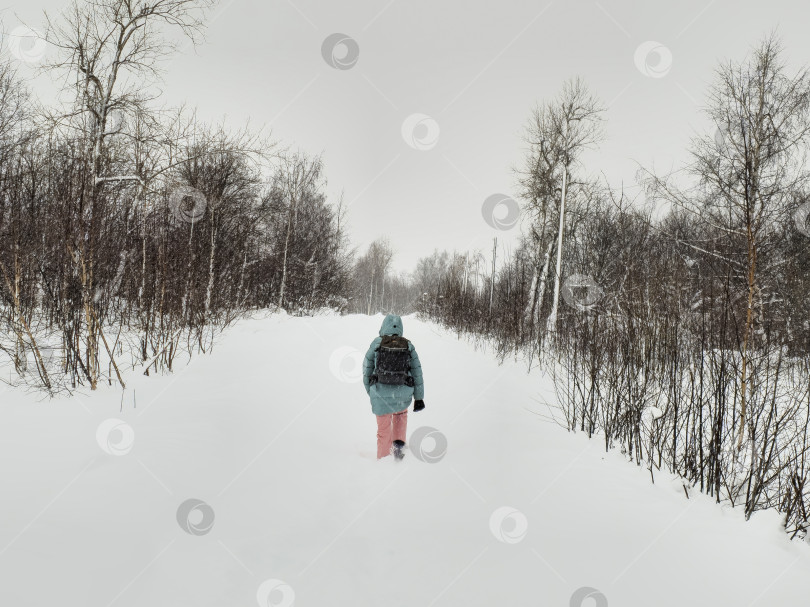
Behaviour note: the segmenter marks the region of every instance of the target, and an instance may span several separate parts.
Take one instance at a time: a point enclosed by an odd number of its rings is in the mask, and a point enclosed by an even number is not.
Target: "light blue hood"
[[[393,314],[388,314],[384,319],[381,327],[379,333],[380,336],[389,335],[394,335],[403,336],[403,327],[401,317]]]

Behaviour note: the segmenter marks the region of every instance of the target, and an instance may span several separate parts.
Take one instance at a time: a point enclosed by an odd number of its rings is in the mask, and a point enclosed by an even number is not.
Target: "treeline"
[[[258,308],[281,308],[300,315],[326,306],[345,309],[352,259],[343,230],[341,205],[327,201],[322,160],[283,148],[262,133],[202,123],[190,109],[162,109],[153,88],[157,66],[172,47],[165,35],[174,30],[196,39],[211,3],[207,0],[162,0],[147,6],[119,0],[75,1],[56,19],[49,16],[46,37],[53,54],[43,69],[66,84],[63,107],[42,107],[31,97],[15,72],[11,58],[0,66],[0,349],[2,380],[56,390],[84,385],[94,389],[100,381],[124,383],[123,364],[142,364],[144,371],[170,369],[179,352],[190,353],[210,347],[214,333],[246,311]]]
[[[778,40],[772,37],[757,45],[745,60],[720,65],[708,94],[706,112],[717,129],[691,141],[689,166],[678,175],[661,175],[642,169],[642,186],[658,208],[641,203],[587,175],[599,172],[581,163],[582,151],[599,143],[602,108],[581,80],[567,83],[559,96],[534,110],[525,133],[530,153],[517,172],[526,229],[518,247],[500,263],[496,272],[481,272],[480,254],[433,255],[419,263],[431,271],[429,296],[420,300],[420,312],[462,333],[494,343],[502,356],[523,351],[554,375],[558,400],[541,413],[571,429],[603,436],[606,448],[617,447],[652,474],[662,469],[681,475],[686,484],[743,508],[747,516],[760,509],[775,508],[784,515],[784,526],[791,536],[804,537],[808,531],[810,463],[810,238],[807,153],[810,142],[810,76],[806,70],[789,73]]]
[[[352,278],[349,284],[345,311],[352,313],[372,314],[385,313],[408,314],[416,311],[420,299],[423,295],[422,284],[408,275],[398,274],[391,270],[391,264],[395,254],[387,238],[379,238],[368,246],[365,253],[355,258],[353,264]]]

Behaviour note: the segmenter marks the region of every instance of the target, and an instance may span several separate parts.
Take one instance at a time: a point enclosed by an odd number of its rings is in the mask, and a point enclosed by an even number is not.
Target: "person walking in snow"
[[[414,413],[424,409],[424,388],[421,364],[417,353],[412,343],[403,336],[403,326],[400,316],[389,314],[385,318],[379,331],[379,336],[373,340],[365,356],[363,368],[363,382],[367,393],[370,397],[372,412],[377,416],[377,460],[392,454],[400,460],[404,455],[408,408],[414,398]]]

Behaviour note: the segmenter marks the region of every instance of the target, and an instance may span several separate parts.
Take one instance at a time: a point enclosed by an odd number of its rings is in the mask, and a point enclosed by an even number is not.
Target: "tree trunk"
[[[524,312],[524,323],[529,325],[530,339],[534,336],[534,328],[537,323],[537,317],[542,307],[546,285],[551,252],[553,245],[553,240],[551,240],[546,249],[543,259],[543,264],[542,269],[536,266],[533,275],[530,290],[530,300]]]
[[[214,265],[215,259],[216,247],[215,232],[216,234],[213,210],[211,212],[211,250],[209,260],[209,278],[206,292],[205,307],[205,316],[207,320],[210,315],[211,305],[215,279]]]
[[[745,331],[743,340],[741,370],[741,395],[740,426],[737,445],[738,450],[742,448],[747,411],[747,391],[749,359],[748,347],[752,331],[753,319],[754,294],[756,290],[755,274],[756,270],[756,246],[751,233],[751,228],[749,222],[748,233],[749,238],[748,255],[749,266],[747,279],[748,283],[748,292],[746,316]]]
[[[282,275],[278,305],[279,310],[282,307],[284,298],[287,270],[287,262],[289,245],[292,228],[293,215],[295,207],[295,198],[293,195],[290,202],[290,209],[286,234],[285,243],[282,266]]]
[[[368,302],[367,315],[371,315],[371,311],[373,292],[374,280],[375,268],[376,267],[372,266],[371,283]]]
[[[493,249],[492,268],[491,283],[490,290],[489,313],[491,319],[493,304],[496,264],[497,238],[493,238]]]
[[[552,306],[552,310],[547,320],[547,331],[552,332],[556,330],[557,318],[559,303],[560,284],[561,274],[561,262],[563,246],[565,207],[567,180],[567,167],[564,166],[563,171],[562,188],[557,249],[557,255],[555,275],[555,285]]]

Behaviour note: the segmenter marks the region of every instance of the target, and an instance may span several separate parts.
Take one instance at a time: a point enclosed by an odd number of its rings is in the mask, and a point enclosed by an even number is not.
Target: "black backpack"
[[[406,338],[396,335],[384,335],[377,350],[377,357],[376,366],[370,382],[391,385],[404,385],[413,386],[414,382],[410,374],[410,357],[409,342]]]

